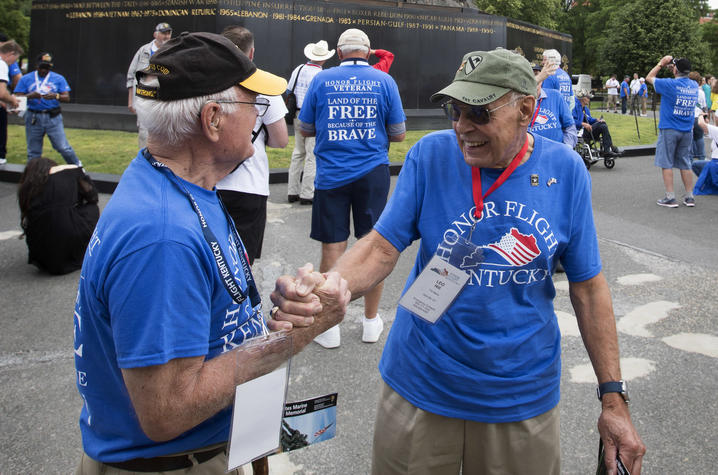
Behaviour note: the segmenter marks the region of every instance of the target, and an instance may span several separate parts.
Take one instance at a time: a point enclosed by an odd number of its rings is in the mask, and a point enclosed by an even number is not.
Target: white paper
[[[255,459],[279,448],[280,442],[281,423],[283,414],[287,383],[287,366],[284,365],[270,373],[237,386],[235,394],[228,457],[228,471],[250,462]]]
[[[468,280],[470,276],[465,272],[434,255],[427,265],[400,300],[398,304],[428,322],[435,323],[453,302]]]
[[[27,97],[25,96],[15,96],[18,102],[18,104],[17,108],[12,109],[8,109],[9,112],[17,112],[20,117],[24,116],[24,114],[27,109]]]

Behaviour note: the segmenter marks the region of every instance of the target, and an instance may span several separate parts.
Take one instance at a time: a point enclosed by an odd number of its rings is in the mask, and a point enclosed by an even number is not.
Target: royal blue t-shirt
[[[22,76],[13,92],[17,93],[28,94],[37,90],[42,94],[50,94],[67,92],[71,90],[67,82],[63,76],[52,71],[49,71],[47,77],[39,77],[36,70]],[[55,109],[61,105],[57,99],[29,99],[27,107],[32,111],[41,111]]]
[[[12,78],[17,75],[23,73],[17,63],[16,61],[8,66],[8,74],[10,81],[8,82],[12,83]]]
[[[621,98],[630,96],[630,87],[628,81],[624,79],[620,86],[620,96]]]
[[[399,306],[379,366],[384,381],[412,404],[424,410],[443,416],[491,423],[518,421],[536,416],[554,407],[559,399],[560,372],[560,335],[553,304],[555,293],[551,273],[559,257],[570,281],[584,281],[597,275],[602,270],[592,213],[590,178],[578,154],[563,145],[537,136],[531,157],[484,201],[483,213],[472,234],[472,242],[483,249],[484,263],[468,262],[464,268],[470,275],[469,282],[439,321],[433,326]],[[400,252],[417,239],[422,239],[414,265],[407,281],[405,292],[435,253],[448,261],[451,251],[450,244],[460,236],[466,239],[475,220],[470,167],[465,163],[452,130],[429,133],[410,149],[390,201],[374,228]],[[503,170],[481,170],[482,189],[487,191]]]
[[[542,89],[542,93],[535,103],[539,113],[535,114],[535,119],[529,127],[529,131],[563,144],[563,129],[567,128],[574,124],[574,120],[560,93],[556,89]]]
[[[389,164],[388,153],[389,140],[386,127],[396,124],[403,124],[406,119],[396,83],[391,76],[370,66],[365,60],[346,60],[339,66],[321,71],[313,79],[305,96],[299,116],[301,122],[313,125],[316,132],[315,152],[317,169],[315,184],[316,189],[333,189],[354,181],[381,164]]]
[[[547,89],[551,89],[559,91],[570,111],[572,111],[574,107],[574,97],[571,78],[565,70],[558,68],[555,74],[549,76],[543,81],[542,88]]]
[[[572,112],[572,116],[577,130],[581,130],[582,125],[583,121],[583,107],[579,99],[576,96],[574,99],[575,103]]]
[[[672,129],[680,131],[691,131],[693,128],[695,107],[698,99],[698,84],[694,81],[687,77],[658,79],[654,79],[654,87],[657,93],[662,95],[661,99],[659,125],[659,129]]]
[[[643,97],[647,97],[647,86],[645,83],[641,83],[641,84],[638,90],[638,96]]]
[[[175,358],[198,357],[213,358],[240,345],[245,340],[261,333],[262,326],[260,309],[252,309],[248,298],[241,304],[234,303],[223,284],[209,243],[204,239],[199,220],[187,196],[165,173],[151,166],[140,152],[124,173],[115,192],[103,212],[85,254],[74,312],[76,383],[84,404],[79,418],[84,450],[91,458],[107,462],[153,457],[191,450],[228,440],[231,408],[225,409],[196,427],[168,442],[153,442],[142,432],[119,368],[135,368],[163,364]],[[243,291],[247,286],[238,253],[245,250],[235,240],[230,223],[220,206],[217,194],[178,178],[194,197],[226,257],[230,269]]]

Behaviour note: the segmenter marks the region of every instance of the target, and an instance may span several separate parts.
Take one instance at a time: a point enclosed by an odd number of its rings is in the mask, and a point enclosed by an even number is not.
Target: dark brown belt
[[[194,464],[192,459],[201,464],[226,451],[226,447],[222,446],[211,450],[196,452],[191,454],[172,456],[166,456],[151,458],[141,458],[133,459],[121,462],[102,462],[108,466],[124,470],[138,472],[163,472],[177,470],[192,467]]]

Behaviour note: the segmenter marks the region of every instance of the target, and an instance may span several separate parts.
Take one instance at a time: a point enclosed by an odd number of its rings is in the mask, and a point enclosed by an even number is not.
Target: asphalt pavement
[[[654,204],[664,191],[659,173],[650,156],[619,159],[611,171],[598,164],[591,169],[594,209],[605,273],[611,288],[618,327],[624,378],[630,383],[632,417],[648,448],[643,474],[685,473],[714,475],[718,466],[718,364],[717,292],[718,256],[715,246],[718,223],[718,196],[697,197],[696,208],[665,209]],[[73,307],[79,272],[63,276],[47,276],[26,263],[26,246],[20,235],[15,185],[0,182],[0,448],[0,474],[72,474],[82,449],[77,421],[81,403],[74,384],[73,349]],[[328,351],[313,343],[292,361],[288,400],[295,401],[338,391],[337,436],[330,441],[269,458],[272,474],[368,474],[379,378],[377,366],[387,332],[376,345],[361,343],[361,300],[351,304],[342,328],[342,347]],[[595,395],[595,379],[575,324],[564,275],[556,274],[556,311],[562,330],[563,365],[561,415],[562,474],[594,474],[598,439],[596,424],[601,406]],[[319,265],[320,245],[308,238],[311,212],[308,206],[286,203],[286,184],[273,184],[271,192],[263,255],[253,267],[263,297],[267,302],[277,276],[293,272],[306,261]],[[387,282],[379,311],[390,327],[398,299],[416,253],[416,245],[405,251]],[[101,195],[102,206],[110,195]]]

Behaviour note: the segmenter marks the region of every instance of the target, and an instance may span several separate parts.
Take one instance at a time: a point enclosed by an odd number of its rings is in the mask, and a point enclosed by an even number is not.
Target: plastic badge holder
[[[235,394],[229,437],[227,472],[261,457],[277,452],[280,447],[281,424],[285,405],[290,367],[293,350],[291,335],[285,332],[276,332],[249,340],[233,351],[238,362],[236,366],[238,372],[250,368],[251,373],[247,375],[250,380],[237,386]]]

